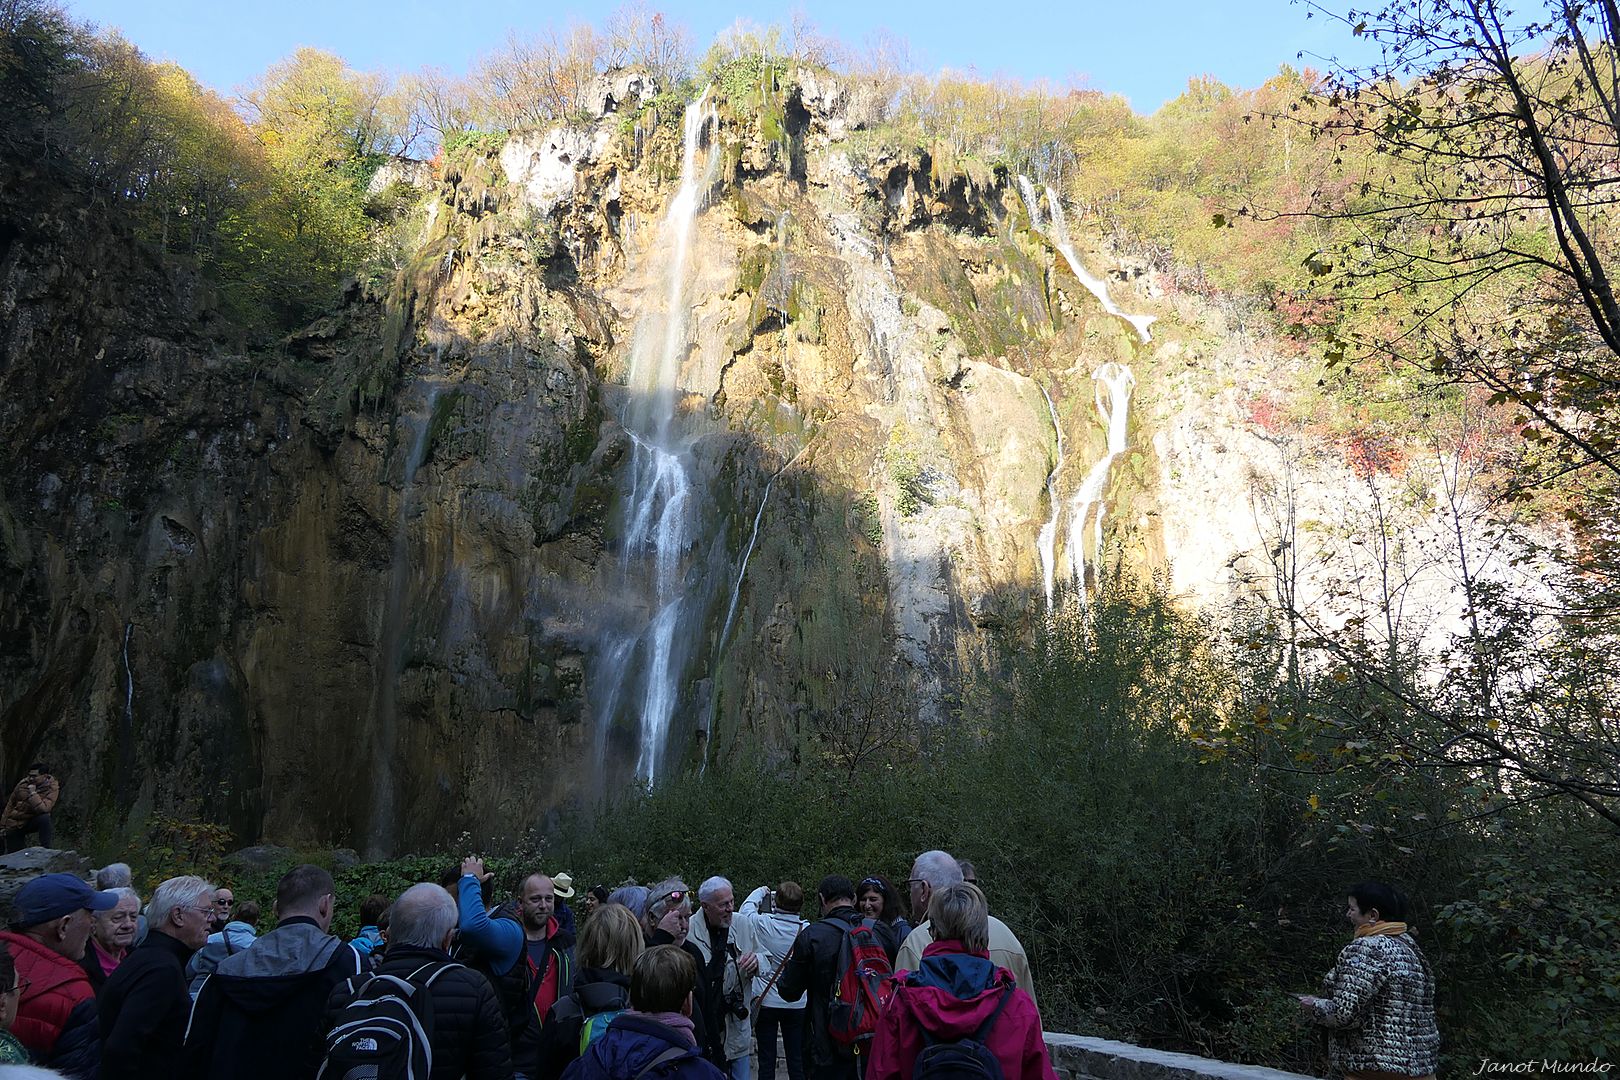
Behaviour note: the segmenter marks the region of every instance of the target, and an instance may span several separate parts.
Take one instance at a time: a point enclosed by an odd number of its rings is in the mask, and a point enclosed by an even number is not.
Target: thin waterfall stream
[[[1093,538],[1091,547],[1094,569],[1100,574],[1104,539],[1105,496],[1113,462],[1127,447],[1130,396],[1136,380],[1130,366],[1108,361],[1093,371],[1095,407],[1106,431],[1107,443],[1103,456],[1089,470],[1069,502],[1068,570],[1081,604],[1086,598],[1086,525],[1092,524]],[[1050,186],[1044,188],[1049,217],[1043,219],[1039,197],[1032,182],[1021,174],[1017,182],[1033,228],[1057,247],[1077,279],[1095,296],[1106,312],[1131,324],[1142,342],[1151,342],[1150,326],[1155,316],[1126,314],[1109,297],[1105,283],[1089,274],[1075,253],[1058,196]],[[1058,462],[1047,478],[1048,497],[1053,509],[1052,518],[1039,530],[1037,544],[1042,567],[1044,592],[1049,612],[1054,604],[1056,551],[1061,512],[1057,484],[1064,453],[1063,432],[1052,400],[1044,386],[1040,387],[1057,434]]]
[[[1042,569],[1044,593],[1047,609],[1050,613],[1054,604],[1056,539],[1063,507],[1057,482],[1065,463],[1065,439],[1061,423],[1051,396],[1043,385],[1037,383],[1047,407],[1054,431],[1056,443],[1056,454],[1053,466],[1047,477],[1046,486],[1052,516],[1040,529],[1037,543]]]
[[[1142,342],[1149,343],[1152,339],[1149,327],[1157,320],[1156,316],[1127,313],[1114,302],[1108,291],[1106,283],[1089,272],[1076,253],[1067,229],[1065,215],[1056,192],[1049,185],[1044,188],[1048,210],[1047,220],[1043,223],[1033,185],[1026,176],[1020,175],[1018,184],[1035,230],[1048,239],[1064,258],[1075,277],[1098,301],[1106,313],[1123,320],[1132,326]]]
[[[1107,431],[1107,444],[1104,454],[1094,465],[1071,500],[1069,547],[1071,572],[1078,596],[1084,599],[1086,581],[1085,526],[1095,508],[1095,536],[1092,558],[1099,573],[1102,561],[1103,523],[1106,506],[1104,498],[1114,459],[1127,448],[1129,400],[1136,378],[1129,367],[1112,361],[1100,366],[1092,375],[1096,382],[1095,403]]]

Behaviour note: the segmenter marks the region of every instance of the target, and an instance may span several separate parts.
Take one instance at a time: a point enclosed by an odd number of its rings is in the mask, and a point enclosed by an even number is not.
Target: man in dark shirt
[[[777,991],[784,1001],[795,1001],[808,992],[808,1025],[809,1043],[806,1056],[806,1074],[809,1080],[855,1080],[857,1071],[855,1059],[841,1051],[828,1032],[828,1008],[839,973],[838,966],[843,936],[864,921],[855,905],[856,891],[853,881],[841,875],[824,877],[817,890],[822,919],[802,931],[778,981]],[[888,925],[875,921],[872,930],[892,960],[898,946]]]
[[[191,1005],[185,968],[190,958],[207,940],[213,907],[214,887],[200,877],[188,876],[169,879],[157,888],[148,907],[149,934],[145,941],[122,961],[105,983],[99,999],[99,1022],[102,1047],[101,1080],[166,1080],[176,1073]]]

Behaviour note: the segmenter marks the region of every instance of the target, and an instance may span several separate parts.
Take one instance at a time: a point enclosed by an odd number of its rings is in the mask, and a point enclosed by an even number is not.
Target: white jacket
[[[752,993],[756,998],[763,993],[762,1006],[772,1008],[803,1009],[809,1000],[807,994],[792,1002],[784,1001],[773,985],[767,993],[766,987],[785,960],[793,943],[808,921],[798,915],[783,912],[761,913],[758,909],[768,889],[762,886],[749,894],[734,917],[733,927],[744,920],[749,924],[760,967],[753,981]]]

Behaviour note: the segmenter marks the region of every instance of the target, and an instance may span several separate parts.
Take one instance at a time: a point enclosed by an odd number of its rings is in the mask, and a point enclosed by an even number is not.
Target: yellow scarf
[[[1398,935],[1407,933],[1408,929],[1406,922],[1398,922],[1380,921],[1358,927],[1355,931],[1355,938],[1382,935]]]

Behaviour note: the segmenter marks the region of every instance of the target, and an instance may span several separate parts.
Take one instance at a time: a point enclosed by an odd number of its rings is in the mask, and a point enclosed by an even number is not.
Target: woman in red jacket
[[[960,882],[935,892],[927,908],[935,939],[925,950],[919,971],[901,973],[901,983],[879,1020],[864,1080],[912,1080],[919,1057],[993,1056],[1004,1080],[1056,1080],[1044,1042],[1038,1009],[1025,991],[1017,987],[1011,971],[994,966],[988,956],[989,923],[986,900],[977,886]]]

